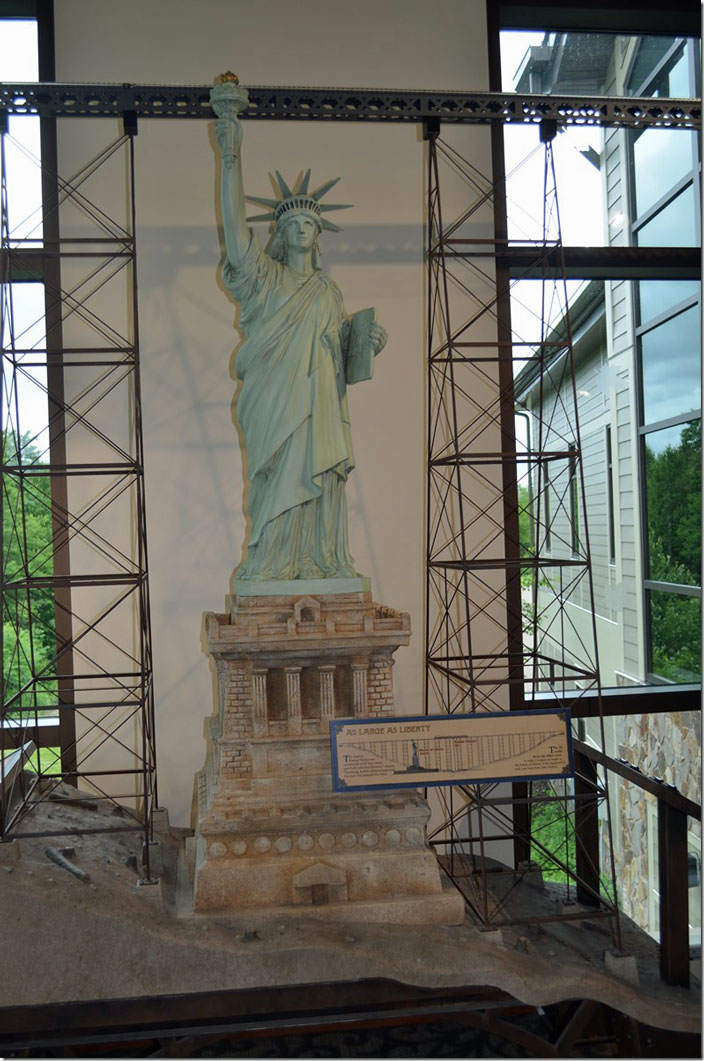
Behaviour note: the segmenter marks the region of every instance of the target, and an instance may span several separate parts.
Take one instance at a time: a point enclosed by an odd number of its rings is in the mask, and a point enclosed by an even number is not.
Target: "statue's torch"
[[[214,86],[210,91],[209,99],[212,109],[218,118],[230,119],[232,123],[230,132],[231,142],[223,153],[223,160],[226,165],[231,165],[234,161],[238,154],[239,141],[234,138],[239,125],[239,114],[248,107],[249,101],[247,90],[239,85],[239,80],[235,74],[229,71],[216,78]]]

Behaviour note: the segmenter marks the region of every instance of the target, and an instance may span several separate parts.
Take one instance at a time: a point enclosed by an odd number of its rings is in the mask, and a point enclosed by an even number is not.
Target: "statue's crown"
[[[311,172],[308,168],[294,193],[277,170],[275,175],[281,194],[281,199],[273,199],[251,196],[245,196],[250,201],[268,208],[267,213],[246,218],[250,221],[274,221],[277,225],[283,220],[293,215],[303,213],[312,217],[321,229],[332,231],[341,231],[340,227],[328,221],[321,215],[329,211],[348,208],[350,204],[320,204],[320,200],[341,178],[335,178],[327,182],[313,192],[308,192]]]

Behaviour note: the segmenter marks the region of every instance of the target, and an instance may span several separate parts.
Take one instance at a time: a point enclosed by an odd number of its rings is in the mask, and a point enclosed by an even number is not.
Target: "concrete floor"
[[[515,926],[493,933],[481,932],[468,921],[458,927],[346,924],[308,919],[195,915],[190,913],[183,830],[170,830],[165,812],[157,814],[158,845],[152,849],[160,883],[139,884],[140,835],[131,832],[91,833],[90,828],[120,827],[128,822],[109,805],[62,800],[43,802],[23,821],[23,830],[66,830],[67,836],[20,838],[0,846],[0,945],[5,959],[0,966],[0,1006],[134,997],[383,977],[421,987],[488,985],[502,989],[526,1004],[542,1007],[565,999],[588,998],[600,1001],[650,1025],[695,1033],[701,1021],[698,984],[690,990],[665,987],[658,976],[656,943],[623,918],[624,949],[637,964],[637,984],[623,978],[633,973],[633,960],[624,961],[615,972],[606,967],[603,953],[614,949],[610,931],[601,921],[547,923],[540,926]],[[520,886],[511,902],[515,911],[551,913],[561,898],[559,886]],[[85,882],[50,860],[44,852],[48,846],[64,849],[69,860],[90,875]],[[62,785],[55,795],[71,792]]]

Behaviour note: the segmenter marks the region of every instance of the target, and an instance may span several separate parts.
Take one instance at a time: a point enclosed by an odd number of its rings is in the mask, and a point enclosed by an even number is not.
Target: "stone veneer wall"
[[[697,712],[674,712],[670,714],[624,716],[618,721],[618,756],[638,765],[645,776],[661,778],[667,783],[675,786],[680,793],[697,803],[701,803],[701,715]],[[657,798],[625,781],[618,781],[616,861],[620,903],[624,912],[645,929],[653,933],[658,926],[650,921],[650,891],[658,886],[657,876],[653,877],[653,867],[657,865],[657,834],[648,837],[648,806],[656,806]],[[687,826],[690,832],[701,838],[701,824],[690,819]]]

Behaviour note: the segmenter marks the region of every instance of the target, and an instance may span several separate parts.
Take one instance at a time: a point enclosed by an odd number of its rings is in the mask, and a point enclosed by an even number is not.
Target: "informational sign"
[[[571,776],[574,772],[569,710],[550,709],[455,715],[398,717],[386,719],[335,720],[331,722],[333,785],[336,791],[410,786],[422,787],[435,785],[527,780]]]

